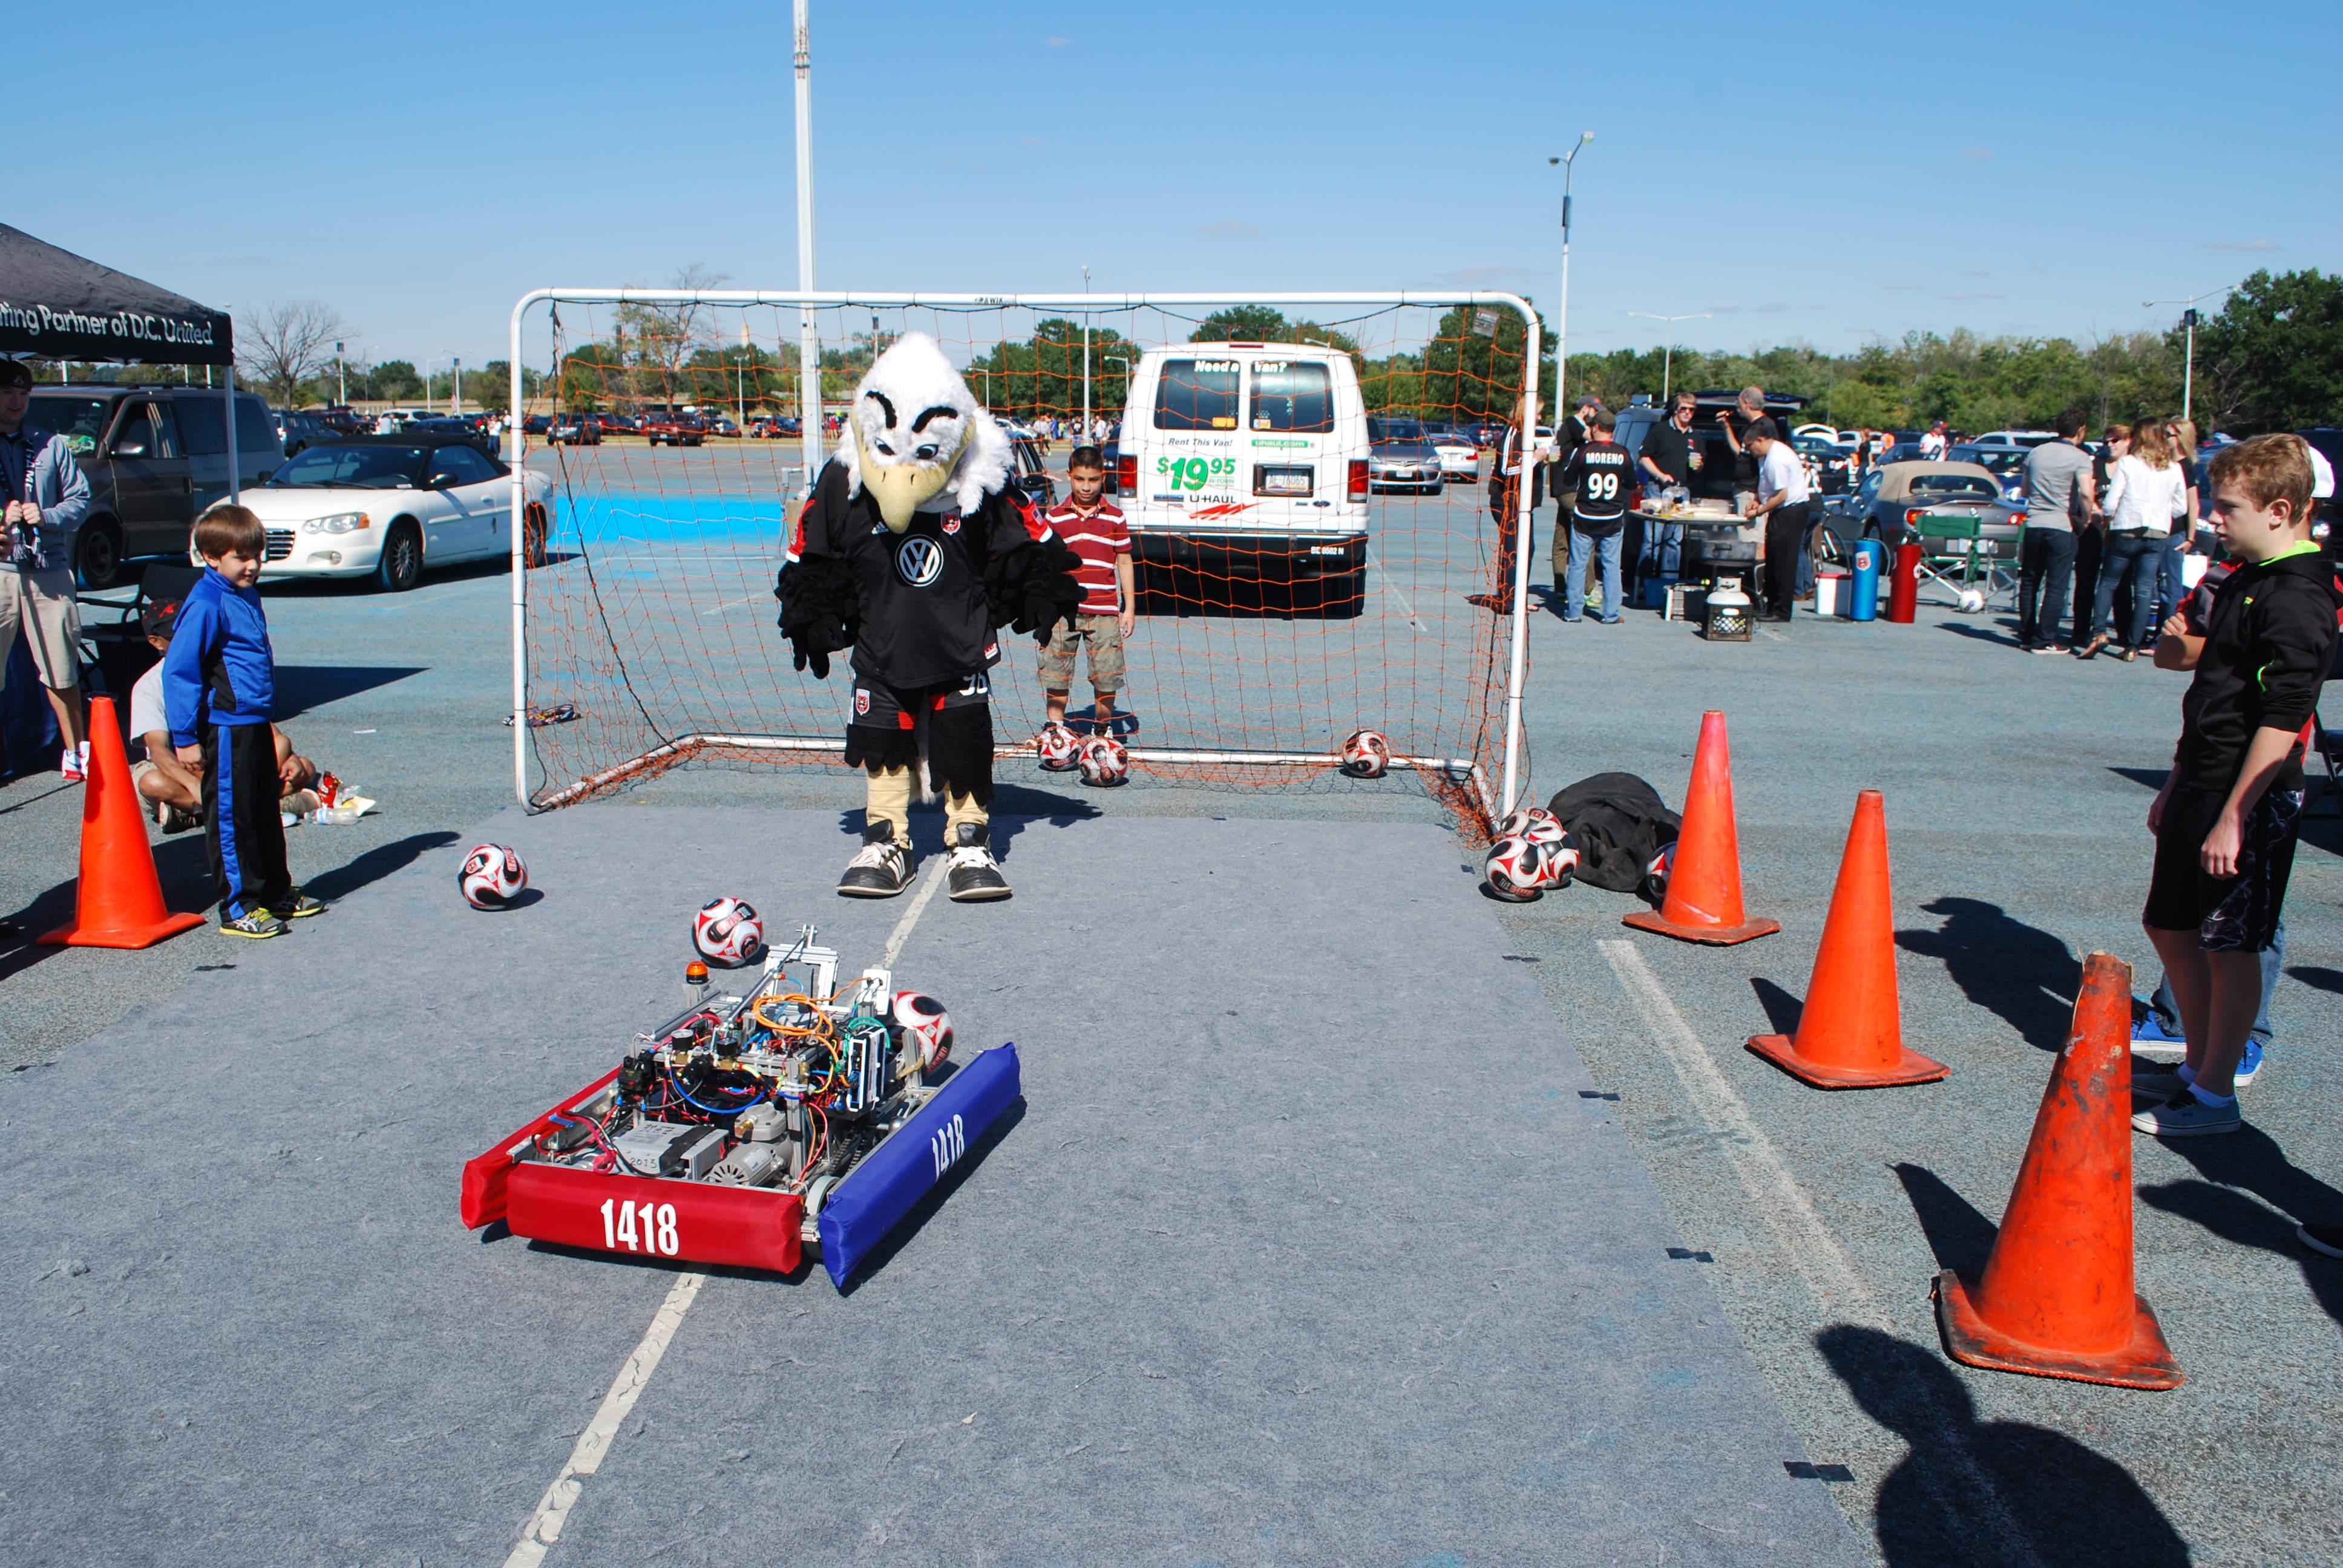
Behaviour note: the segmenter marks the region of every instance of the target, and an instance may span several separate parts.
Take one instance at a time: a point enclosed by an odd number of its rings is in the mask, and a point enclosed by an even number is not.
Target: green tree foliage
[[[1190,337],[1190,342],[1252,342],[1286,341],[1289,328],[1282,313],[1272,307],[1259,306],[1226,307],[1208,316]]]
[[[2221,311],[2198,327],[2196,341],[2196,399],[2199,423],[2241,434],[2322,427],[2343,421],[2343,276],[2310,269],[2274,276],[2265,269],[2253,273],[2231,294]],[[2175,357],[2182,351],[2182,334],[2177,329],[2167,337]]]
[[[1413,375],[1413,397],[1369,397],[1371,407],[1413,407],[1428,417],[1469,420],[1509,417],[1524,379],[1528,326],[1513,308],[1490,308],[1494,334],[1485,337],[1473,330],[1479,308],[1460,306],[1444,314],[1431,342],[1424,347]],[[1396,393],[1409,377],[1394,369],[1377,378],[1381,393]],[[1550,369],[1541,377],[1541,385],[1552,388]],[[1552,342],[1541,317],[1542,342]],[[1551,391],[1543,400],[1551,408]]]
[[[1044,417],[1079,417],[1082,405],[1083,327],[1078,323],[1059,317],[1041,322],[1031,337],[1021,343],[1001,343],[990,353],[972,360],[963,375],[979,398],[994,412],[1022,420]],[[1092,409],[1115,417],[1128,397],[1128,370],[1136,367],[1140,347],[1111,328],[1093,327],[1089,334]]]

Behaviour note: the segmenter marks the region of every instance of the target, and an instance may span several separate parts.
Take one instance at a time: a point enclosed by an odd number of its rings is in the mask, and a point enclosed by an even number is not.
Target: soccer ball
[[[1559,828],[1560,822],[1546,807],[1532,806],[1510,812],[1495,823],[1493,834],[1495,838],[1517,837],[1527,833],[1534,823],[1548,822]]]
[[[1963,588],[1958,595],[1957,606],[1960,612],[1970,614],[1981,612],[1985,608],[1986,598],[1982,591],[1973,588]]]
[[[522,859],[512,848],[485,843],[471,849],[459,869],[458,881],[462,897],[476,910],[498,910],[508,906],[528,885],[528,875]]]
[[[752,906],[739,899],[721,895],[707,902],[693,918],[692,935],[695,948],[710,964],[734,969],[755,961],[763,950],[761,921]]]
[[[1079,741],[1071,730],[1062,724],[1053,722],[1046,725],[1037,738],[1036,751],[1040,766],[1047,771],[1069,771],[1076,766]]]
[[[891,1006],[891,1020],[900,1029],[905,1059],[904,1070],[932,1068],[946,1058],[954,1041],[954,1032],[950,1015],[940,1002],[926,994],[910,991],[897,991]]]
[[[1391,748],[1385,737],[1373,729],[1362,729],[1352,735],[1342,743],[1341,770],[1354,779],[1370,779],[1383,778],[1388,770],[1391,760]]]
[[[1556,836],[1548,846],[1548,856],[1546,869],[1546,885],[1559,889],[1570,887],[1580,862],[1580,850],[1574,836],[1554,822]]]
[[[1510,901],[1531,901],[1540,898],[1546,881],[1550,848],[1521,837],[1505,837],[1493,843],[1484,860],[1484,879],[1489,890],[1498,898]]]
[[[1127,780],[1129,774],[1128,749],[1117,739],[1110,736],[1093,735],[1083,740],[1079,749],[1078,761],[1082,781],[1088,785],[1101,787],[1120,785]]]
[[[1673,841],[1664,847],[1647,866],[1642,890],[1646,899],[1655,906],[1664,901],[1671,876],[1677,846]]]

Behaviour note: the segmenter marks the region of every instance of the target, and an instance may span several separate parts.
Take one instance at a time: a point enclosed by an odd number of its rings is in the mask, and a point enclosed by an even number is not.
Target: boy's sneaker
[[[2343,1225],[2303,1223],[2298,1226],[2297,1236],[2301,1242],[2314,1251],[2329,1257],[2343,1258]]]
[[[218,929],[220,933],[255,940],[265,940],[284,934],[287,928],[285,923],[266,910],[255,910],[233,920],[221,921]]]
[[[900,895],[912,880],[912,869],[908,853],[894,841],[892,825],[882,819],[866,826],[862,847],[850,862],[838,887],[840,895],[862,898],[886,898]]]
[[[77,748],[68,748],[61,752],[59,769],[61,779],[65,782],[80,782],[85,779],[85,768],[83,754]]]
[[[188,810],[170,802],[163,802],[160,808],[160,828],[166,837],[195,829],[203,824],[199,812]]]
[[[297,888],[287,900],[270,907],[268,912],[283,921],[311,917],[324,912],[327,907],[324,901],[315,898],[302,895]]]
[[[1012,891],[989,849],[989,825],[964,822],[957,825],[948,869],[949,895],[954,901],[990,901],[1010,897]]]
[[[2133,1025],[2131,1032],[2132,1053],[2136,1056],[2157,1061],[2177,1061],[2185,1058],[2186,1045],[2185,1035],[2167,1031],[2151,1007]]]
[[[2137,1131],[2167,1138],[2231,1133],[2242,1130],[2242,1112],[2235,1101],[2218,1108],[2207,1105],[2191,1091],[2184,1090],[2167,1101],[2133,1116],[2132,1124]]]
[[[2134,1073],[2130,1090],[2134,1095],[2160,1104],[2170,1100],[2175,1095],[2186,1092],[2187,1086],[2178,1076],[2176,1068]]]
[[[2250,1083],[2258,1074],[2263,1062],[2265,1052],[2263,1045],[2249,1037],[2234,1078],[2235,1083],[2241,1086]]]

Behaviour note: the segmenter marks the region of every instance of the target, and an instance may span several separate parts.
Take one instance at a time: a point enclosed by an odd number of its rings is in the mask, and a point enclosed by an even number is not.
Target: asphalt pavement
[[[2147,667],[2020,656],[2004,618],[1926,608],[1916,627],[1799,621],[1722,646],[1636,611],[1616,628],[1537,618],[1525,707],[1541,793],[1596,771],[1637,771],[1679,803],[1701,710],[1729,713],[1748,906],[1784,921],[1784,933],[1729,950],[1685,947],[1621,928],[1629,900],[1584,887],[1495,912],[1514,963],[1534,980],[1651,1181],[1704,1280],[1813,1465],[1845,1465],[1848,1480],[1803,1483],[1831,1496],[1875,1562],[2308,1563],[2343,1557],[2335,1432],[2343,1268],[2293,1243],[2296,1220],[2343,1221],[2343,1142],[2322,1111],[2338,1088],[2325,1040],[2343,983],[2337,826],[2314,822],[2296,867],[2271,1062],[2245,1095],[2248,1131],[2189,1146],[2137,1142],[2139,1290],[2156,1308],[2189,1381],[2159,1395],[1976,1372],[1950,1363],[1936,1341],[1926,1287],[1937,1268],[1979,1261],[2014,1177],[2085,953],[2100,948],[2154,970],[2136,919],[2147,869],[2144,812],[2170,750],[2182,678]],[[293,833],[296,875],[360,914],[424,874],[511,801],[507,581],[491,568],[437,578],[397,598],[336,588],[270,588],[267,601],[297,744],[384,805],[362,824]],[[1743,1039],[1794,1022],[1857,789],[1884,789],[1894,863],[1906,1042],[1953,1067],[1944,1083],[1853,1095],[1808,1091],[1741,1049]],[[27,1086],[75,1050],[186,1051],[168,1020],[251,954],[206,930],[138,955],[18,946],[0,951],[0,1055]],[[1289,793],[1141,782],[1097,792],[1004,765],[1004,809],[1077,829],[1095,816],[1437,825],[1441,813],[1411,787]],[[0,785],[0,910],[37,931],[70,909],[80,792],[29,778]],[[597,809],[745,807],[853,811],[860,791],[836,770],[729,765],[674,770]],[[370,986],[411,987],[416,955],[340,943],[331,914],[289,940],[334,951],[311,981],[341,1010]],[[570,1393],[591,1403],[656,1303],[654,1290],[575,1355]],[[1414,980],[1433,1050],[1466,1035],[1474,998],[1435,972]],[[9,1124],[9,1154],[28,1171],[58,1139],[113,1131],[122,1111],[88,1099],[85,1126]],[[183,836],[156,850],[175,908],[202,901],[201,844]],[[1307,1560],[1302,1553],[1219,1538],[1225,1562]],[[8,1252],[24,1282],[68,1261],[29,1250],[29,1235]],[[504,1546],[483,1534],[458,1556],[494,1559]],[[1109,888],[1143,913],[1146,887]]]

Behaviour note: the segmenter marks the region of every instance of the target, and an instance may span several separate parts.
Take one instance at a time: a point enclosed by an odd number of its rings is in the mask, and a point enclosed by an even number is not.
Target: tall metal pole
[[[1586,130],[1567,156],[1549,158],[1550,165],[1558,164],[1565,170],[1565,190],[1562,210],[1563,243],[1559,303],[1556,320],[1557,369],[1553,408],[1553,424],[1558,430],[1562,418],[1565,417],[1567,317],[1569,291],[1572,214],[1571,183],[1575,156],[1594,138],[1594,133]]]
[[[1674,324],[1684,319],[1711,318],[1714,313],[1689,313],[1673,316],[1665,316],[1629,310],[1629,317],[1660,320],[1669,325],[1669,332],[1664,357],[1664,386],[1662,406],[1664,410],[1669,399],[1672,373],[1673,332]]]
[[[794,0],[794,53],[799,289],[808,293],[815,289],[814,228],[810,152],[811,120],[809,0]],[[809,495],[821,464],[821,406],[820,347],[813,310],[801,307],[799,322],[801,442],[805,492]]]
[[[2197,303],[2204,299],[2234,292],[2236,286],[2227,286],[2183,298],[2143,301],[2143,308],[2153,308],[2158,306],[2177,304],[2184,307],[2183,322],[2185,332],[2184,383],[2184,420],[2193,423],[2193,350],[2194,330],[2198,322]]]
[[[1090,318],[1086,310],[1083,329],[1083,380],[1082,425],[1077,435],[1076,446],[1085,444],[1091,439],[1091,334]],[[1090,292],[1091,268],[1086,264],[1081,266],[1085,296]]]
[[[461,417],[461,359],[459,356],[452,358],[453,373],[453,386],[452,389],[453,402],[451,412],[454,417]]]
[[[335,347],[337,361],[337,403],[347,407],[347,394],[346,373],[344,366],[344,342],[337,341]]]

